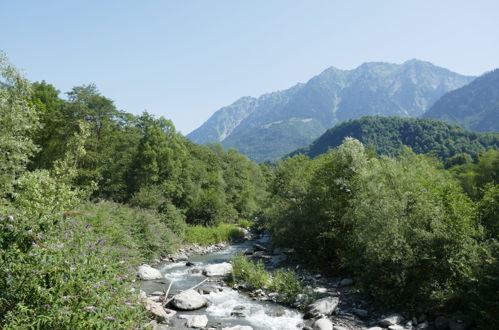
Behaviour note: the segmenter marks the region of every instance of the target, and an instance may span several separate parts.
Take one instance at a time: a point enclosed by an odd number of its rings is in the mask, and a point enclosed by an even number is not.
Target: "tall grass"
[[[188,226],[186,233],[186,243],[196,243],[202,245],[208,245],[217,243],[225,241],[231,241],[243,238],[243,234],[239,228],[239,227],[233,224],[226,224],[222,223],[216,226],[208,227],[198,225],[194,226]]]

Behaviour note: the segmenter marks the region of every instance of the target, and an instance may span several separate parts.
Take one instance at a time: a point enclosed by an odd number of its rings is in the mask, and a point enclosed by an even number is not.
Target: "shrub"
[[[243,237],[243,234],[239,228],[239,227],[233,224],[228,224],[222,223],[216,226],[207,227],[199,225],[191,226],[187,226],[186,237],[186,241],[189,243],[195,243],[203,245],[208,245],[226,241],[230,241],[240,239]]]
[[[0,217],[0,302],[0,326],[5,329],[29,329],[114,328],[130,328],[140,325],[145,319],[145,310],[138,306],[137,296],[130,291],[135,274],[132,270],[133,260],[124,255],[120,249],[109,242],[114,237],[102,235],[86,222],[86,217],[77,212],[64,213],[73,208],[78,201],[79,192],[66,185],[64,179],[57,179],[47,171],[37,171],[23,175],[19,180],[13,203],[4,203]]]
[[[271,278],[270,273],[266,271],[264,267],[263,262],[260,261],[256,263],[250,262],[243,254],[239,254],[234,256],[232,260],[233,270],[232,274],[234,282],[243,282],[250,289],[263,289],[267,288],[271,283]]]
[[[479,233],[475,228],[473,203],[462,193],[458,184],[442,171],[438,170],[422,156],[409,155],[397,160],[388,158],[373,162],[359,177],[359,188],[351,203],[351,210],[348,215],[353,223],[352,248],[351,253],[345,263],[356,272],[363,288],[377,299],[389,306],[397,306],[412,310],[441,307],[456,297],[460,286],[473,278],[473,269],[478,261],[478,246],[474,239]]]

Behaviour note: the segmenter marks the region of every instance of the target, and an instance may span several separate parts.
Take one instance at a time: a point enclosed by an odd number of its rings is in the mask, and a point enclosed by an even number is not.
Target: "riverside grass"
[[[278,293],[277,301],[287,305],[293,305],[296,301],[297,295],[304,294],[306,298],[302,302],[303,306],[315,296],[315,295],[304,287],[300,282],[294,272],[290,270],[278,270],[274,272],[270,272],[266,270],[262,261],[254,262],[250,261],[247,257],[242,254],[236,254],[232,259],[233,269],[232,278],[234,282],[243,283],[249,290],[264,289]]]
[[[194,243],[206,246],[206,245],[215,244],[220,242],[237,240],[243,237],[243,233],[237,225],[233,224],[229,224],[221,223],[220,225],[207,227],[199,225],[191,226],[188,227],[185,234],[187,243],[194,244]]]

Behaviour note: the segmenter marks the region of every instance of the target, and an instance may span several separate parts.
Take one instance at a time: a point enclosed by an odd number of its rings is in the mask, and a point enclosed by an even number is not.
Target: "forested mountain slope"
[[[444,95],[424,114],[424,117],[444,120],[456,123],[464,128],[480,132],[499,132],[499,69],[494,70],[481,76],[467,85]]]
[[[258,98],[244,97],[232,104],[219,110],[203,125],[187,136],[196,143],[219,142],[226,148],[234,147],[252,159],[258,161],[278,158],[300,147],[305,146],[333,125],[347,120],[369,115],[412,117],[420,116],[439,98],[447,92],[469,83],[474,78],[464,76],[419,60],[411,60],[399,65],[379,62],[365,63],[353,70],[342,70],[330,67],[304,84],[298,84],[289,89],[264,95]]]
[[[490,149],[499,148],[499,133],[477,133],[463,129],[456,125],[438,120],[422,118],[376,117],[364,117],[360,119],[347,121],[332,128],[327,131],[306,148],[299,149],[291,154],[304,154],[311,157],[315,157],[328,151],[328,149],[338,147],[343,141],[345,137],[353,137],[362,142],[365,146],[374,150],[379,154],[388,155],[394,155],[403,145],[411,147],[415,153],[427,153],[435,155],[441,159],[447,159],[459,153],[467,153],[471,155]]]

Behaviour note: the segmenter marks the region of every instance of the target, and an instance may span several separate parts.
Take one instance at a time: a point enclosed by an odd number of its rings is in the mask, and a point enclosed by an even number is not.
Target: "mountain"
[[[307,147],[299,149],[288,155],[304,154],[312,158],[324,153],[330,148],[338,147],[346,136],[358,139],[367,147],[382,155],[393,155],[397,153],[401,146],[410,146],[415,153],[433,154],[443,161],[459,153],[467,153],[473,156],[482,151],[499,148],[499,133],[479,133],[466,130],[455,124],[434,119],[420,118],[378,117],[364,117],[342,123],[328,130],[311,144]]]
[[[304,84],[298,84],[286,90],[263,95],[258,98],[244,97],[234,103],[219,110],[201,126],[186,137],[197,143],[219,142],[226,148],[235,147],[242,153],[257,161],[279,158],[296,149],[307,145],[334,124],[368,115],[412,117],[420,116],[443,94],[469,83],[474,78],[461,75],[419,60],[411,60],[401,64],[394,64],[378,62],[365,63],[352,70],[342,70],[332,67],[327,69]]]
[[[424,117],[440,119],[456,123],[464,128],[480,132],[499,132],[499,68],[479,77],[467,85],[444,95],[424,114]]]

